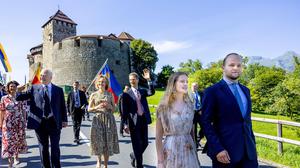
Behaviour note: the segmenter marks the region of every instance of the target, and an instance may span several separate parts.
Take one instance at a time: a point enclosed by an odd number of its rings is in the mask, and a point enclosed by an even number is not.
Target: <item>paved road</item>
[[[61,161],[62,167],[95,168],[96,164],[96,157],[90,155],[89,142],[88,138],[90,134],[90,121],[83,121],[80,135],[82,140],[80,145],[73,144],[73,133],[71,125],[71,122],[69,122],[69,127],[63,129],[62,131],[60,144],[61,148]],[[20,159],[21,163],[15,167],[26,168],[36,168],[40,167],[40,160],[38,147],[37,142],[34,131],[28,129],[27,134],[27,141],[29,148],[28,153],[20,155]],[[119,137],[120,150],[120,154],[115,155],[111,157],[109,163],[109,167],[114,168],[131,168],[129,156],[129,153],[132,152],[131,146],[131,142],[129,137]],[[155,168],[156,158],[155,141],[155,137],[154,128],[150,126],[149,131],[149,145],[147,149],[144,154],[144,164],[145,168]],[[211,167],[211,160],[205,155],[201,154],[201,151],[198,151],[199,157],[202,167],[206,168]],[[0,159],[0,168],[7,167],[7,160]],[[261,168],[262,167],[269,167],[262,164]],[[118,125],[119,127],[119,121],[117,121]]]

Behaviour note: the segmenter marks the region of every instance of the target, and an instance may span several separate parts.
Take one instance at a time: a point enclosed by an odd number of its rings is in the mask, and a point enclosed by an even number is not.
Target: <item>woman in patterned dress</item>
[[[193,119],[194,115],[193,106],[191,101],[188,95],[188,77],[186,73],[180,72],[176,72],[170,76],[167,86],[165,94],[159,105],[157,110],[156,133],[156,145],[158,162],[157,165],[158,168],[199,168],[200,164],[198,160],[196,148],[193,138]],[[164,142],[163,140],[163,136],[165,136]]]
[[[91,133],[91,138],[90,136],[91,144],[91,154],[98,156],[97,161],[97,168],[101,168],[101,156],[105,157],[104,158],[104,168],[107,168],[108,161],[110,156],[114,154],[119,154],[119,148],[117,131],[116,122],[113,114],[114,110],[114,100],[112,94],[107,91],[109,83],[106,77],[100,76],[96,82],[96,88],[99,90],[91,94],[89,102],[88,112],[92,112],[96,114],[95,115],[92,120]]]
[[[22,102],[18,102],[15,100],[16,96],[17,87],[18,83],[15,81],[10,81],[7,85],[7,89],[8,95],[2,97],[0,105],[0,127],[2,127],[2,158],[8,158],[9,167],[12,167],[13,163],[13,156],[15,159],[15,164],[19,163],[18,154],[27,152],[27,146],[25,136],[25,129],[26,125],[25,122],[25,118],[26,114]]]

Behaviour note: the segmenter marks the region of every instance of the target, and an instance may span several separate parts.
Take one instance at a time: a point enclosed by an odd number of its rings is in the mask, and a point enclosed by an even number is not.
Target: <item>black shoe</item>
[[[130,155],[131,163],[132,167],[136,167],[136,162],[134,161],[136,161],[135,157],[133,153],[130,153]]]
[[[79,144],[79,139],[75,139],[73,142],[77,144]]]

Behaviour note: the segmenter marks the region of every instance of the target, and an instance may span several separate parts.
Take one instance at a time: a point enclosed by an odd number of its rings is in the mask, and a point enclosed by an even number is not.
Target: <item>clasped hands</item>
[[[103,99],[101,100],[99,105],[95,106],[95,110],[96,108],[98,111],[109,110],[107,109],[112,109],[112,105],[109,103],[108,102],[106,99]]]

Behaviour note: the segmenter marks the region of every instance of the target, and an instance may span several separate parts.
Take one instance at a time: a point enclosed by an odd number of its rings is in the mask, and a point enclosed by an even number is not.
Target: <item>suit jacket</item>
[[[124,93],[123,92],[122,100],[122,104],[121,102],[122,108],[122,118],[125,124],[128,124],[128,121],[134,123],[135,126],[136,122],[137,114],[137,109],[138,109],[135,95],[132,89],[129,89],[128,92]],[[150,84],[148,89],[143,89],[139,88],[137,89],[140,93],[141,96],[141,100],[140,100],[144,110],[144,114],[147,120],[147,124],[149,124],[152,122],[151,119],[150,111],[148,105],[148,103],[146,97],[151,96],[155,94],[154,86],[151,84]]]
[[[205,90],[203,98],[203,112],[201,116],[201,125],[208,140],[208,154],[213,160],[216,159],[216,155],[224,149],[228,151],[232,163],[242,160],[243,154],[246,154],[250,160],[258,159],[257,158],[255,143],[255,138],[252,130],[251,115],[251,104],[250,93],[248,88],[240,84],[239,85],[246,97],[248,102],[248,105],[245,117],[243,117],[238,104],[233,94],[225,81],[221,79],[221,81]]]
[[[198,95],[199,95],[198,100],[200,103],[200,107],[201,105],[200,110],[202,110],[202,101],[203,93],[199,91],[197,91]],[[196,113],[195,111],[194,120],[193,118],[193,123],[197,122],[201,122],[199,120],[201,119],[199,117],[201,116],[198,114],[198,110]],[[195,97],[193,92],[191,92],[190,95],[191,100],[194,108],[195,105]]]
[[[18,94],[16,98],[17,101],[30,100],[29,102],[30,106],[30,111],[28,115],[27,128],[30,129],[35,129],[39,128],[43,116],[44,104],[45,106],[45,101],[43,97],[44,91],[43,87],[40,83],[40,85],[34,85],[25,92],[23,93]],[[53,114],[58,129],[62,129],[62,122],[67,122],[67,116],[65,103],[63,90],[59,87],[53,84],[52,83],[51,92],[51,99],[50,103],[51,107],[51,111]]]
[[[198,100],[199,99],[201,105],[200,110],[202,109],[202,101],[203,93],[199,91],[197,91],[197,92],[199,96]],[[190,97],[193,104],[193,108],[194,107],[195,101],[194,93],[192,92],[190,92]]]
[[[118,101],[118,109],[121,117],[122,117],[123,109],[123,104],[122,106],[123,100],[123,93],[119,96]]]
[[[74,91],[72,91],[68,94],[67,103],[67,112],[70,114],[74,115],[75,107],[75,99],[74,95],[75,97]],[[86,107],[84,106],[88,105],[86,96],[84,92],[80,90],[77,91],[79,91],[80,105],[81,105],[80,108],[83,106]],[[84,108],[83,109],[84,111]]]

